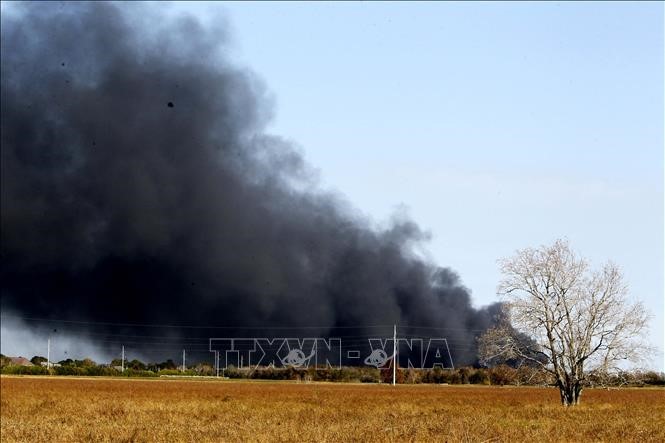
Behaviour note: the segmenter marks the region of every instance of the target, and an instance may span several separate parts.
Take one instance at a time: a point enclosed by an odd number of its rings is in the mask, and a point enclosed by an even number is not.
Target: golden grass
[[[53,441],[58,442],[81,441],[324,441],[481,441],[504,442],[529,441],[665,441],[665,389],[585,390],[581,406],[565,409],[558,404],[558,393],[553,389],[535,388],[413,385],[308,384],[261,382],[115,379],[57,377],[1,377],[1,442]]]

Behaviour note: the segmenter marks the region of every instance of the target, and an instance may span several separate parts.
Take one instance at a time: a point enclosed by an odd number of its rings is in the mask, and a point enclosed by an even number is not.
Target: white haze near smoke
[[[61,331],[48,325],[40,325],[36,322],[27,323],[17,318],[12,318],[11,314],[3,311],[3,315],[0,327],[0,352],[4,355],[12,357],[22,356],[29,359],[35,356],[47,357],[47,342],[50,336],[51,340],[50,353],[51,361],[55,362],[69,358],[76,359],[90,358],[98,363],[108,363],[114,358],[120,358],[120,351],[112,353],[94,344],[89,337],[81,337],[66,331]]]

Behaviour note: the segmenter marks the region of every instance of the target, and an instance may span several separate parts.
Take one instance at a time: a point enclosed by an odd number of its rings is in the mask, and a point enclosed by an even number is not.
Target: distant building
[[[51,362],[50,365],[50,367],[59,367],[62,366],[58,363],[55,363]],[[40,362],[41,366],[45,367],[49,366],[48,362],[44,361]]]
[[[16,366],[35,366],[27,358],[19,356],[20,357],[10,357],[10,364]]]

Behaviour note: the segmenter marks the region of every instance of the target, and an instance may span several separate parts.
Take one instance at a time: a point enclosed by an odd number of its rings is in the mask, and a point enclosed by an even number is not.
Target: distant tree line
[[[51,362],[51,367],[47,368],[47,359],[42,356],[35,356],[29,361],[33,365],[17,364],[13,363],[11,358],[0,354],[0,372],[4,374],[47,375],[109,376],[148,377],[154,377],[162,375],[213,375],[212,367],[208,365],[189,366],[184,373],[177,364],[170,359],[160,363],[144,363],[137,359],[125,361],[123,371],[121,359],[114,359],[108,364],[99,364],[89,358],[79,360],[67,359],[56,362]]]
[[[136,359],[125,362],[124,371],[120,371],[121,363],[120,359],[115,359],[109,364],[99,364],[88,358],[79,360],[68,359],[60,361],[50,369],[45,366],[46,358],[37,355],[30,360],[33,366],[13,365],[10,358],[0,354],[0,370],[1,374],[105,376],[142,377],[175,376],[216,376],[216,370],[211,364],[203,363],[188,366],[185,371],[171,359],[158,363],[144,363]],[[441,384],[512,385],[528,385],[551,386],[555,384],[551,374],[536,367],[525,365],[514,367],[506,365],[498,365],[490,367],[462,367],[454,369],[412,369],[398,368],[396,372],[396,382],[402,384],[418,384],[422,383]],[[392,369],[378,369],[371,367],[316,368],[276,368],[272,367],[252,368],[237,368],[232,366],[220,372],[220,376],[235,379],[249,379],[342,382],[383,383],[392,383]],[[665,373],[634,370],[609,373],[597,372],[589,374],[587,386],[594,387],[639,386],[665,386]]]

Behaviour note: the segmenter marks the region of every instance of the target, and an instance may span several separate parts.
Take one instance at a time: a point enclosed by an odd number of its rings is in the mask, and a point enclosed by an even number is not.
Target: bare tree
[[[649,349],[643,337],[647,327],[648,315],[641,303],[629,301],[627,287],[617,266],[609,262],[598,271],[591,271],[586,260],[576,255],[565,240],[557,240],[554,244],[537,249],[529,248],[518,251],[515,256],[498,261],[503,277],[498,287],[498,293],[505,301],[506,322],[488,331],[480,340],[481,360],[488,362],[501,358],[520,358],[552,374],[560,393],[562,405],[578,405],[588,371],[599,370],[607,372],[615,368],[623,360],[637,361]],[[528,335],[531,340],[524,340],[522,334]]]

